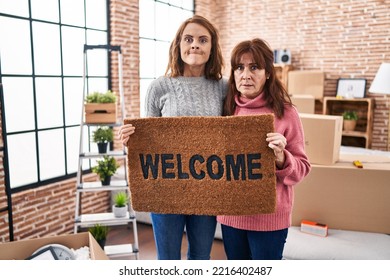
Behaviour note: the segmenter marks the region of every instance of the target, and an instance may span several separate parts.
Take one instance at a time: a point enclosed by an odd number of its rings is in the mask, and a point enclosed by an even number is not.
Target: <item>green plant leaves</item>
[[[108,90],[108,91],[104,93],[95,91],[95,92],[88,94],[85,100],[88,103],[115,103],[116,101],[116,96],[113,91]]]
[[[103,181],[106,177],[113,176],[118,168],[119,168],[119,165],[114,157],[109,156],[105,156],[104,155],[102,160],[97,160],[97,166],[92,167],[92,172],[93,172],[99,175],[100,179]]]
[[[358,120],[358,115],[356,111],[345,111],[343,114],[344,121],[345,120]]]
[[[113,130],[112,128],[108,127],[100,127],[94,131],[93,134],[93,142],[97,143],[112,142],[114,137]]]
[[[100,224],[95,224],[94,226],[88,229],[88,230],[97,241],[100,240],[105,239],[107,236],[109,229],[108,227]]]
[[[125,207],[128,201],[128,196],[126,192],[122,192],[122,191],[115,194],[114,199],[115,206],[120,207]]]

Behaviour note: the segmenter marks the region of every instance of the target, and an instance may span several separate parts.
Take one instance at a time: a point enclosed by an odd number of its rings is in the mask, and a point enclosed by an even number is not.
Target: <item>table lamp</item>
[[[380,66],[372,83],[369,89],[369,93],[390,95],[390,63],[385,62],[380,65]],[[387,150],[390,150],[390,110],[389,108],[388,133],[388,137]]]

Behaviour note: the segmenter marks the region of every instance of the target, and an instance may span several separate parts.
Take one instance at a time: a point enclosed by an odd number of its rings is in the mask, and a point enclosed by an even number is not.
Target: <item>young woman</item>
[[[276,76],[273,64],[273,52],[265,41],[257,39],[240,42],[232,51],[231,60],[231,73],[229,81],[229,87],[224,108],[224,115],[246,115],[270,113],[275,114],[275,132],[267,134],[268,146],[274,151],[275,157],[277,183],[276,187],[277,197],[277,205],[275,213],[241,216],[218,216],[217,220],[221,223],[224,246],[228,259],[282,259],[284,246],[291,223],[291,217],[294,193],[294,185],[300,182],[309,172],[311,168],[304,149],[304,135],[300,118],[285,89]]]
[[[151,117],[194,116],[221,116],[223,108],[223,103],[227,90],[227,80],[222,78],[223,57],[219,44],[219,36],[216,28],[205,18],[196,15],[182,22],[170,47],[168,68],[164,76],[160,77],[151,83],[148,89],[146,99],[146,116]],[[207,216],[151,213],[152,222],[157,249],[158,259],[165,259],[176,260],[181,259],[181,246],[183,233],[185,227],[188,240],[188,246],[187,259],[209,260],[216,227],[216,218],[212,216]],[[125,125],[120,128],[119,133],[122,142],[126,145],[131,134],[135,133],[135,128],[131,125]]]

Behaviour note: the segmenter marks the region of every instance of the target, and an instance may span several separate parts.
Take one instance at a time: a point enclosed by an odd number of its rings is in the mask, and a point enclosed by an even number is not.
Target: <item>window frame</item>
[[[58,21],[53,21],[37,18],[33,18],[32,11],[33,0],[26,0],[28,7],[28,15],[19,15],[16,13],[6,13],[0,12],[0,16],[4,19],[10,19],[17,20],[24,23],[28,22],[31,58],[31,73],[5,73],[1,66],[1,52],[0,55],[0,69],[1,97],[3,146],[2,150],[4,154],[3,164],[5,171],[5,184],[6,188],[9,193],[15,193],[58,182],[75,177],[77,173],[77,161],[70,167],[68,161],[68,149],[76,147],[77,151],[79,147],[79,140],[75,139],[74,143],[68,145],[67,134],[71,128],[80,132],[81,119],[76,123],[67,123],[66,116],[67,111],[65,102],[66,89],[65,84],[72,81],[76,84],[82,80],[83,74],[83,69],[77,69],[77,74],[64,74],[64,53],[63,48],[66,48],[63,42],[63,29],[68,28],[74,32],[82,30],[84,44],[87,44],[88,40],[94,38],[93,31],[98,35],[103,35],[105,42],[100,42],[103,44],[109,44],[110,34],[110,0],[103,0],[100,4],[105,5],[106,21],[105,28],[96,28],[88,25],[88,12],[92,6],[91,0],[81,0],[77,3],[83,6],[83,25],[74,25],[61,22],[61,2],[62,0],[58,1]],[[7,104],[4,100],[5,90],[3,80],[7,80],[7,78],[28,78],[32,80],[32,87],[33,103],[34,119],[34,126],[32,129],[12,131],[8,132],[6,127],[7,117],[5,113],[7,110]],[[35,141],[36,171],[36,180],[31,180],[31,183],[22,184],[13,186],[10,177],[9,150],[9,137],[26,134],[30,133],[34,134]],[[34,46],[33,25],[37,23],[41,25],[48,25],[56,27],[58,31],[59,40],[60,72],[59,74],[36,74]],[[59,79],[61,86],[61,111],[62,122],[60,125],[56,125],[39,128],[37,117],[39,113],[37,110],[37,80],[50,78]],[[63,139],[62,151],[61,152],[64,169],[60,176],[49,176],[42,180],[41,173],[42,164],[40,161],[39,135],[43,133],[49,133],[59,131],[57,136]],[[93,76],[87,74],[86,79],[87,89],[89,88],[89,79],[102,79],[107,86],[103,91],[111,87],[110,56],[107,56],[107,60],[101,63],[107,65],[105,73]],[[73,101],[73,104],[81,109],[81,99]],[[89,165],[83,168],[84,173],[90,172],[90,162]],[[83,49],[80,47],[80,58],[83,58]],[[81,81],[80,93],[81,98],[83,90]],[[94,58],[88,58],[90,62]],[[83,61],[80,61],[80,65],[83,65]],[[74,78],[76,80],[68,80]],[[17,6],[18,3],[13,3]]]

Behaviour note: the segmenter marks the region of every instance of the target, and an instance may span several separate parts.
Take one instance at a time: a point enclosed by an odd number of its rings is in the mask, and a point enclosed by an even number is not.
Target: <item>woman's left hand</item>
[[[267,136],[266,141],[268,142],[268,146],[273,150],[276,157],[276,164],[278,168],[282,168],[284,164],[285,158],[284,150],[287,144],[287,140],[286,139],[282,134],[278,133],[268,133]]]

